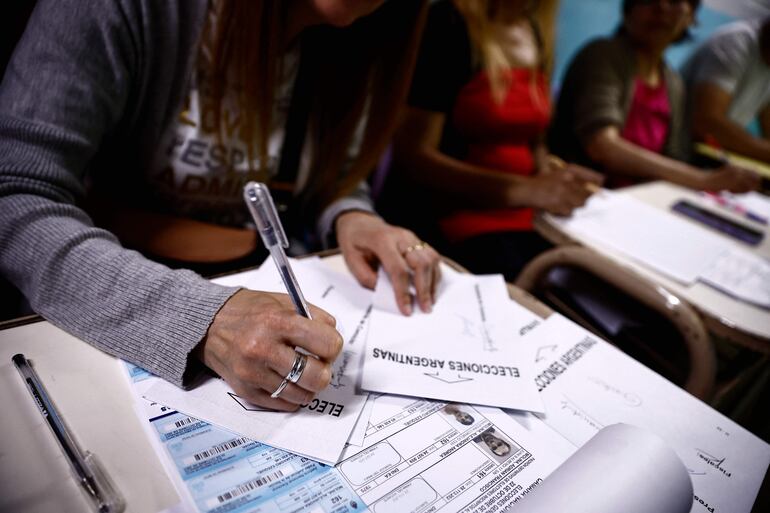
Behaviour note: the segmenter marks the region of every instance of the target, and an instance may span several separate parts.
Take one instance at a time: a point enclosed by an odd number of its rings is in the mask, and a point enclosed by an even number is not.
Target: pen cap
[[[284,231],[268,188],[265,184],[251,181],[244,186],[244,198],[253,218],[265,246],[269,248],[279,244],[285,248],[288,247],[288,240]]]
[[[125,501],[124,499],[94,453],[86,451],[84,461],[92,474],[95,482],[96,488],[99,492],[99,498],[97,499],[86,492],[85,494],[88,498],[93,507],[93,511],[100,513],[122,513],[125,509]]]

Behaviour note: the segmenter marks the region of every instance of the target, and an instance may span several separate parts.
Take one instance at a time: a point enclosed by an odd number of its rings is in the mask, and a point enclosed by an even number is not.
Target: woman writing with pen
[[[296,240],[339,244],[351,271],[364,286],[373,287],[380,264],[390,274],[402,312],[411,312],[410,279],[416,290],[419,308],[430,310],[438,277],[438,255],[411,232],[385,223],[371,211],[363,181],[387,142],[407,88],[425,6],[423,1],[271,0],[115,1],[39,0],[0,87],[0,271],[27,296],[33,308],[51,322],[107,352],[137,364],[178,385],[187,387],[204,365],[219,374],[243,397],[263,407],[293,411],[329,383],[332,364],[343,344],[330,315],[310,305],[312,320],[298,316],[288,296],[216,286],[185,267],[211,272],[248,263],[260,247],[241,196],[242,185],[251,180],[268,181],[274,191],[286,191],[279,202],[287,208],[283,222]],[[296,369],[296,345],[315,355],[303,369]]]
[[[508,281],[513,281],[527,261],[546,248],[548,243],[532,230],[533,208],[565,216],[584,203],[590,194],[588,183],[601,183],[598,175],[586,169],[566,165],[550,156],[543,140],[550,117],[548,77],[551,62],[556,1],[440,0],[431,7],[409,99],[409,109],[395,139],[395,180],[389,183],[385,193],[397,195],[400,214],[404,204],[426,207],[420,216],[406,211],[412,217],[438,219],[439,237],[447,246],[440,248],[474,273],[503,273]]]

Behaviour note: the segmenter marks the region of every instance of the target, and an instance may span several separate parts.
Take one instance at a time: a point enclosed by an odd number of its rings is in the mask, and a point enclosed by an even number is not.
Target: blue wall
[[[558,90],[564,72],[573,55],[589,40],[595,37],[613,33],[620,23],[621,0],[562,0],[558,21],[555,67],[553,78],[554,91]],[[666,56],[675,68],[682,63],[694,46],[709,35],[716,27],[734,20],[735,18],[702,5],[696,16],[698,24],[692,31],[694,39],[671,48]]]

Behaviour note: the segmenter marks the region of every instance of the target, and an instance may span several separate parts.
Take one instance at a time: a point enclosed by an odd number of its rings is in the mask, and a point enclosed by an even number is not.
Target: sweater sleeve
[[[624,91],[626,87],[626,78],[623,71],[628,65],[619,54],[617,44],[610,40],[601,40],[588,44],[574,59],[570,72],[574,78],[572,85],[575,89],[570,96],[574,102],[572,106],[574,117],[574,131],[580,142],[584,147],[592,135],[598,130],[607,126],[616,126],[622,129],[625,122],[625,102]]]
[[[99,148],[125,117],[136,114],[137,64],[141,57],[136,27],[142,24],[140,9],[126,8],[127,2],[102,2],[94,0],[39,0],[0,86],[0,271],[25,294],[35,311],[54,324],[98,348],[139,365],[180,386],[189,382],[197,365],[190,358],[190,351],[201,341],[220,306],[237,290],[214,285],[188,270],[173,271],[122,247],[112,234],[95,226],[78,204],[84,196],[85,172],[108,173],[109,169],[87,169]]]

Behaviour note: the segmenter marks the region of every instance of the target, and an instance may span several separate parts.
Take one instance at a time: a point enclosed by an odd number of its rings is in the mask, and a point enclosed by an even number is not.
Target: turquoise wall
[[[573,55],[589,40],[595,37],[613,33],[620,23],[621,0],[562,0],[558,21],[553,90],[558,90],[564,72]],[[667,52],[667,58],[676,68],[680,65],[694,47],[717,27],[736,18],[702,5],[696,16],[698,24],[693,30],[693,40],[673,47]]]

